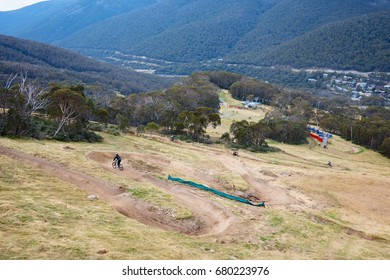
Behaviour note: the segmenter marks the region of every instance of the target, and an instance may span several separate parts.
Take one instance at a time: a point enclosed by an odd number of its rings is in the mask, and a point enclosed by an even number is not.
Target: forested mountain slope
[[[271,65],[290,62],[285,59],[279,60],[278,54],[292,44],[306,44],[309,35],[311,41],[324,42],[322,33],[331,28],[337,28],[337,32],[348,36],[349,25],[343,22],[349,19],[356,18],[375,13],[388,11],[390,7],[390,0],[227,0],[223,1],[201,0],[160,0],[130,1],[118,0],[114,1],[54,0],[12,12],[0,13],[0,32],[45,42],[74,50],[94,56],[106,50],[174,62],[187,63],[214,60],[223,60],[240,64]],[[306,61],[293,61],[293,66],[298,65],[343,68],[348,67],[363,71],[356,59],[345,61],[338,59],[333,62],[328,60],[320,61],[320,56],[311,58]],[[380,49],[371,59],[371,65],[365,69],[382,68],[383,53]],[[354,40],[360,41],[350,47],[354,49],[366,44],[367,36],[353,36]],[[344,48],[333,48],[346,59],[351,55],[341,53]],[[375,36],[374,40],[383,39]],[[331,25],[338,22],[342,25]]]
[[[52,0],[47,2],[43,2],[15,11],[0,13],[0,34],[10,35],[50,43],[67,37],[76,32],[96,23],[115,16],[119,14],[127,13],[157,1],[155,0],[141,0],[131,1],[115,0],[107,1],[103,0],[99,1],[81,0]]]
[[[229,54],[233,54],[237,62],[248,62],[255,58],[266,48],[278,45],[291,39],[295,38],[326,24],[339,21],[384,9],[390,8],[390,1],[356,1],[352,0],[342,1],[332,0],[328,1],[316,0],[265,0],[261,1],[249,0],[240,1],[234,0],[224,1],[223,5],[218,1],[203,0],[199,1],[179,0],[170,0],[157,3],[144,9],[121,15],[91,26],[63,40],[55,43],[65,47],[80,49],[87,49],[92,48],[116,50],[168,60],[177,61],[197,61],[223,57]]]
[[[246,53],[246,59],[254,64],[265,65],[286,65],[299,68],[310,67],[314,65],[318,67],[329,67],[334,69],[338,69],[367,71],[390,71],[390,35],[388,31],[390,30],[390,11],[386,12],[376,13],[361,17],[351,19],[326,25],[320,28],[273,48],[269,48],[259,54],[252,52]]]
[[[89,27],[55,44],[69,48],[84,49],[92,48],[116,50],[169,60],[178,61],[194,61],[218,57],[230,52],[240,38],[255,27],[259,16],[270,7],[275,0],[245,0],[241,1],[233,0],[224,1],[223,5],[218,1],[202,0],[198,1],[184,0],[172,0],[168,1],[161,1],[147,8],[119,16]]]
[[[171,79],[164,78],[146,74],[139,73],[106,63],[100,62],[69,51],[45,44],[32,41],[19,39],[12,37],[0,35],[0,80],[6,81],[10,74],[22,71],[28,71],[30,77],[34,78],[37,77],[43,82],[48,83],[53,81],[57,82],[84,83],[88,85],[98,85],[107,90],[116,91],[120,91],[124,93],[147,91],[163,88],[172,83]]]
[[[256,52],[268,47],[275,46],[306,33],[326,24],[345,20],[352,17],[359,17],[366,14],[386,9],[390,9],[390,1],[386,0],[285,0],[280,0],[276,5],[265,13],[259,20],[257,26],[240,40],[236,47],[236,52]]]
[[[75,2],[72,1],[60,0],[50,1],[42,2],[17,10],[4,12],[0,12],[0,34],[8,35],[25,38],[46,35],[44,36],[48,36],[48,34],[41,34],[31,33],[32,29],[36,26],[43,23],[47,22],[51,16],[58,14],[62,10],[69,4],[71,5]]]

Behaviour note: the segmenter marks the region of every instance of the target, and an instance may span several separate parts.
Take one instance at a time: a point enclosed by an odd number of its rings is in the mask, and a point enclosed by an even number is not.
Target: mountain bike
[[[112,166],[115,170],[118,166],[118,169],[121,171],[123,171],[123,165],[121,164],[118,165],[118,161],[116,159],[112,162]]]

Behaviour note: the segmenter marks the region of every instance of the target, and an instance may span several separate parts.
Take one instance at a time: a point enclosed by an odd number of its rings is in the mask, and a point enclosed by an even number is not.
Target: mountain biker
[[[117,160],[117,166],[120,166],[121,160],[121,158],[118,153],[116,153],[114,158],[113,161]]]

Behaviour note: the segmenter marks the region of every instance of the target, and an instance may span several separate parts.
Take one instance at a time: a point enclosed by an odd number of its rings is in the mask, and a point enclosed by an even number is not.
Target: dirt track
[[[234,202],[235,207],[231,208],[219,202],[219,198],[202,192],[186,186],[159,178],[172,174],[178,174],[184,178],[190,175],[195,180],[216,189],[221,187],[214,175],[221,171],[230,174],[237,174],[250,188],[244,192],[232,189],[228,193],[248,198],[266,201],[267,207],[278,207],[296,209],[300,209],[313,206],[311,200],[301,193],[297,193],[292,190],[288,190],[263,179],[258,169],[258,161],[254,166],[247,160],[250,155],[243,154],[238,157],[234,157],[217,149],[207,147],[207,151],[201,146],[186,145],[186,149],[199,154],[207,152],[211,155],[214,161],[214,174],[210,173],[208,169],[208,162],[195,166],[174,157],[167,158],[157,154],[121,153],[123,159],[124,171],[114,170],[111,165],[113,151],[92,151],[86,155],[88,159],[94,161],[107,170],[128,179],[130,183],[135,181],[163,189],[173,196],[177,203],[190,210],[193,214],[193,218],[187,219],[176,219],[174,215],[145,201],[134,198],[126,189],[116,186],[110,182],[73,170],[65,166],[46,159],[31,155],[6,147],[0,146],[0,154],[4,155],[43,170],[54,176],[77,186],[89,195],[96,195],[100,199],[105,201],[120,213],[142,223],[166,230],[180,232],[191,235],[225,235],[230,232],[243,231],[242,226],[245,222],[245,218],[239,217],[230,212],[234,209],[241,211],[246,218],[261,209],[256,207]],[[137,161],[144,165],[138,167],[134,165]]]
[[[111,165],[113,152],[92,151],[86,156],[106,169],[128,179],[152,185],[165,190],[172,194],[177,202],[193,212],[194,217],[190,219],[177,219],[172,215],[144,201],[132,197],[129,192],[109,182],[71,169],[63,165],[7,147],[0,146],[0,154],[43,170],[54,176],[77,186],[89,195],[95,195],[100,199],[105,201],[122,214],[145,224],[158,227],[165,230],[176,231],[192,235],[218,235],[238,227],[241,222],[225,207],[214,200],[188,187],[172,182],[160,179],[143,170],[138,170],[126,164],[124,171],[114,170]],[[224,168],[232,172],[236,172],[252,187],[251,191],[256,193],[267,201],[269,205],[291,204],[293,200],[283,189],[271,187],[261,180],[250,175],[256,173],[239,160],[227,156],[214,151],[215,156]],[[183,174],[192,174],[196,179],[197,174],[191,166],[186,166],[185,163],[155,156],[134,153],[121,155],[125,158],[134,160],[142,158],[143,162],[149,162],[151,166],[157,166],[169,173],[171,171]],[[202,174],[197,178],[201,182],[205,182],[213,188],[218,185],[208,174]],[[259,211],[256,207],[244,205],[237,205],[246,211]]]
[[[114,207],[117,211],[126,216],[137,220],[142,223],[149,225],[156,226],[165,230],[171,230],[193,235],[208,234],[218,234],[224,232],[234,220],[233,216],[223,207],[208,199],[202,198],[184,189],[154,178],[151,176],[127,167],[123,173],[117,170],[112,169],[110,160],[111,156],[107,154],[91,153],[90,158],[97,161],[103,157],[105,162],[104,167],[123,176],[127,176],[135,180],[147,182],[159,187],[164,187],[174,194],[175,198],[194,213],[195,217],[187,220],[177,220],[149,204],[143,201],[132,198],[129,193],[106,181],[70,169],[64,166],[36,156],[31,155],[6,147],[0,146],[0,154],[43,170],[56,177],[73,184],[84,190],[90,195],[97,195],[98,198],[105,201]]]

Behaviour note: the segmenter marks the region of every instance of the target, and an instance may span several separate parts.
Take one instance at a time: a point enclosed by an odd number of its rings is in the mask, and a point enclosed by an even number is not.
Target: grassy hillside
[[[233,157],[228,149],[221,145],[207,145],[187,143],[153,135],[136,136],[132,134],[117,136],[102,134],[105,140],[100,144],[42,141],[0,138],[0,216],[0,259],[388,259],[390,255],[389,201],[389,160],[375,153],[335,137],[325,150],[311,140],[308,145],[293,146],[271,142],[283,152],[262,154],[239,151],[239,157]],[[168,174],[201,183],[231,194],[256,196],[266,201],[266,208],[259,208],[235,202],[183,185],[167,181]],[[231,113],[237,111],[234,118],[249,119],[262,116],[267,108],[249,111],[230,107],[220,112],[226,126],[233,120]],[[89,200],[87,196],[94,193],[84,188],[92,183],[105,185],[105,191],[118,189],[124,191],[111,201],[98,192],[99,200]],[[127,197],[137,205],[127,204],[129,208],[151,216],[126,216],[118,213],[118,201]],[[118,152],[123,156],[124,172],[113,170],[110,165],[114,152]],[[190,230],[187,234],[174,228],[166,229],[167,225],[185,227]],[[229,97],[224,94],[227,105],[235,105]],[[17,149],[17,153],[7,152],[6,147]],[[87,176],[84,181],[77,181],[77,176]],[[332,161],[332,169],[325,163]],[[52,168],[60,164],[62,168]]]
[[[73,52],[48,45],[32,41],[19,39],[12,37],[0,35],[0,80],[6,81],[9,76],[13,73],[19,73],[26,70],[31,78],[39,77],[40,81],[47,84],[53,82],[82,83],[82,84],[99,86],[105,90],[114,91],[119,91],[126,93],[155,90],[167,87],[173,80],[139,73],[106,63],[101,62],[78,54]]]

